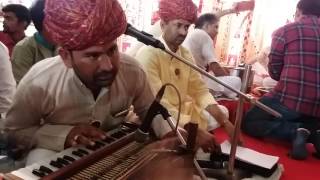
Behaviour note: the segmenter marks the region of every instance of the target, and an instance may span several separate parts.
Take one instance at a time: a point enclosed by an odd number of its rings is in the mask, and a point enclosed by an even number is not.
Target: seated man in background
[[[0,32],[0,41],[4,44],[6,45],[9,50],[9,54],[11,55],[13,48],[18,42],[26,37],[25,32],[31,21],[29,10],[24,6],[19,4],[10,4],[2,8],[3,16],[4,16],[3,27],[3,32]]]
[[[293,142],[292,143],[291,157],[300,160],[306,159],[308,155],[306,144],[309,140],[313,143],[318,155],[320,152],[320,128],[319,124],[320,120],[320,73],[319,69],[320,65],[320,55],[318,50],[320,46],[320,20],[320,1],[316,0],[300,0],[297,5],[295,17],[295,22],[286,25],[280,28],[273,33],[270,56],[269,57],[270,61],[268,65],[270,77],[278,81],[274,89],[260,99],[261,102],[282,114],[282,118],[276,118],[255,106],[245,116],[242,126],[243,130],[250,135],[257,137],[269,137]]]
[[[254,69],[256,73],[255,78],[255,80],[254,80],[258,86],[266,87],[268,88],[272,88],[276,86],[277,82],[276,80],[272,79],[269,75],[268,70],[268,66],[269,60],[268,56],[270,53],[270,47],[266,47],[262,49],[258,55],[247,62],[245,63],[253,65],[253,69]]]
[[[224,127],[227,133],[231,136],[234,130],[234,127],[228,119],[228,112],[226,108],[218,105],[209,91],[198,72],[159,49],[148,46],[143,46],[137,53],[136,58],[143,66],[146,72],[154,94],[158,92],[162,85],[169,83],[174,84],[177,88],[181,96],[182,105],[181,112],[180,127],[191,121],[196,122],[202,130],[202,133],[208,137],[212,136],[206,131],[215,129],[220,125]],[[159,3],[159,7],[160,23],[162,31],[162,36],[159,38],[166,47],[169,50],[193,63],[194,61],[189,51],[183,47],[181,45],[187,35],[189,27],[197,18],[197,9],[191,0],[161,0]],[[179,101],[176,91],[172,88],[168,87],[164,94],[161,102],[176,119],[178,117]]]
[[[14,48],[12,55],[12,66],[15,79],[18,84],[23,77],[34,64],[46,58],[52,57],[57,54],[55,46],[50,42],[43,36],[43,24],[44,14],[43,10],[44,8],[45,0],[36,0],[33,4],[30,9],[31,18],[34,25],[38,32],[36,32],[33,36],[25,38],[17,44]]]
[[[11,63],[9,59],[9,53],[8,49],[4,44],[0,42],[0,158],[0,172],[6,171],[10,165],[9,165],[12,161],[8,160],[6,156],[7,152],[7,140],[5,135],[3,131],[4,122],[6,117],[6,114],[12,103],[14,95],[16,88],[16,83],[13,76],[12,70]],[[0,177],[1,177],[1,173],[0,173]]]
[[[16,84],[14,80],[11,65],[9,58],[9,54],[8,50],[6,46],[0,42],[0,128],[4,127],[3,126],[3,121],[5,118],[6,113],[10,106],[16,89]]]
[[[93,2],[85,0],[78,1],[68,0],[46,0],[44,26],[44,30],[51,40],[61,47],[58,56],[40,61],[30,69],[20,82],[12,107],[8,112],[5,129],[9,136],[9,141],[25,148],[26,152],[31,149],[27,157],[27,164],[33,163],[71,146],[80,145],[94,145],[95,141],[106,138],[105,131],[117,127],[124,121],[124,117],[116,117],[116,115],[133,105],[134,111],[142,121],[154,97],[144,72],[135,60],[119,52],[116,41],[119,36],[125,32],[127,26],[125,14],[117,0],[97,0]],[[215,148],[213,144],[203,143],[211,148]],[[165,121],[157,121],[154,123],[161,123]],[[155,131],[162,131],[162,129],[155,129]]]
[[[183,44],[186,48],[190,50],[198,66],[203,69],[206,70],[219,79],[229,85],[235,89],[240,90],[241,86],[241,78],[234,76],[230,76],[228,72],[223,68],[220,65],[214,51],[214,41],[216,37],[218,32],[219,22],[219,18],[213,14],[204,14],[199,17],[195,23],[195,29],[189,33],[185,40]],[[215,91],[222,91],[223,94],[230,98],[236,98],[237,94],[206,77],[203,77],[207,84],[209,88]]]

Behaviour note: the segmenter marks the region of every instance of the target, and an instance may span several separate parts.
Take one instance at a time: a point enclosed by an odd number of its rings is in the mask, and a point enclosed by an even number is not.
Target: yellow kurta
[[[207,119],[204,119],[203,110],[210,104],[217,104],[213,97],[209,92],[207,87],[201,78],[201,75],[197,72],[181,62],[175,59],[170,55],[159,49],[154,48],[150,46],[144,46],[136,53],[136,58],[142,65],[147,74],[148,79],[151,85],[154,95],[156,94],[163,84],[168,83],[174,84],[177,88],[181,96],[182,106],[180,120],[180,125],[183,125],[188,122],[197,122],[200,128],[205,129],[207,128]],[[176,92],[171,86],[167,86],[166,90],[161,102],[168,110],[174,118],[177,118],[179,103],[178,97]],[[188,50],[180,46],[176,53],[195,64],[191,54]]]

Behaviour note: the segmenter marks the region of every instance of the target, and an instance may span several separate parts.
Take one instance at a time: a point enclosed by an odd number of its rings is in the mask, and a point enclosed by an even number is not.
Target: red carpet
[[[246,135],[243,135],[244,143],[245,147],[247,147],[262,153],[268,154],[280,157],[280,163],[284,166],[284,171],[282,175],[281,180],[320,180],[320,159],[317,159],[311,155],[313,151],[314,153],[314,149],[312,145],[308,146],[309,152],[309,157],[303,161],[299,161],[291,159],[287,156],[287,154],[290,148],[290,144],[282,142],[278,142],[266,140],[262,140],[250,137]],[[220,129],[215,130],[215,135],[220,143],[227,139],[226,133],[220,128]]]

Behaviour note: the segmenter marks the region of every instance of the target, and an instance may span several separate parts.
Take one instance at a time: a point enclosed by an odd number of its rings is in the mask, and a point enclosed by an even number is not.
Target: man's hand
[[[234,125],[229,121],[228,121],[223,125],[225,126],[223,126],[228,135],[230,139],[233,137],[233,134],[235,130]]]
[[[251,94],[255,95],[253,96],[261,97],[262,95],[263,94],[259,91],[259,87],[255,87],[257,88],[253,88],[251,91]]]
[[[233,124],[229,121],[225,123],[224,128],[228,135],[231,143],[233,136],[233,135],[235,131],[235,128]],[[241,135],[240,134],[238,145],[243,145],[243,139]]]
[[[215,138],[212,134],[201,129],[198,129],[197,134],[196,141],[196,145],[195,149],[202,148],[204,152],[219,152],[221,151],[220,146],[216,143]],[[187,131],[183,129],[179,129],[181,134],[184,138],[186,140],[188,135]],[[175,136],[175,132],[173,131],[172,131],[168,133],[162,138],[171,138]],[[179,145],[180,143],[179,144],[176,140],[176,145]]]
[[[215,141],[215,137],[210,133],[201,129],[198,129],[196,143],[196,147],[200,147],[204,150],[203,151],[208,153],[211,152],[221,152],[221,150],[219,144]]]
[[[80,126],[75,126],[69,133],[66,139],[65,144],[65,148],[70,148],[68,147],[79,145],[77,144],[89,145],[93,146],[94,145],[96,140],[101,140],[106,138],[106,136],[105,132],[99,129],[89,125],[78,125]]]
[[[218,77],[219,76],[227,76],[231,74],[227,74],[229,73],[222,67],[220,65],[218,62],[213,62],[209,64],[209,68],[211,72],[212,71],[214,74],[214,75]]]
[[[213,104],[211,105],[209,105],[206,109],[219,123],[225,130],[229,136],[230,139],[234,138],[233,137],[233,133],[235,132],[235,128],[233,124],[229,121],[227,117],[218,106],[219,105]],[[239,145],[243,144],[242,143],[242,139],[240,135]]]

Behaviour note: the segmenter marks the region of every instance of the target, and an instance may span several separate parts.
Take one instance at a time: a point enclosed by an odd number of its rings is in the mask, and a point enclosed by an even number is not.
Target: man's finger
[[[87,145],[94,146],[95,144],[95,142],[91,140],[92,139],[86,137],[82,135],[76,135],[74,139],[73,140],[78,146],[78,144]]]
[[[88,127],[91,128],[87,130],[89,131],[85,131],[83,134],[87,137],[94,139],[105,139],[106,137],[106,133],[98,129],[93,127]]]

